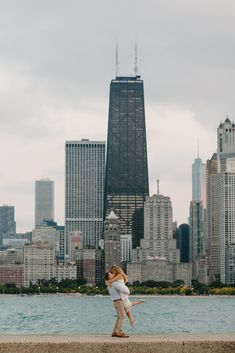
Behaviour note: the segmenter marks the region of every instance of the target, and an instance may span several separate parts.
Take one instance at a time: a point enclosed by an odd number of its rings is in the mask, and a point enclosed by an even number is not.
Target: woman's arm
[[[128,287],[123,283],[122,284],[119,280],[119,282],[115,282],[113,283],[113,287],[120,292],[126,294],[126,295],[130,295],[130,292]]]

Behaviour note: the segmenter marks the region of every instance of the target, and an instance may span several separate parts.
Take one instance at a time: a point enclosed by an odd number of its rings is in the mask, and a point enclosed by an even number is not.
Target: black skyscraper
[[[149,194],[146,137],[145,119],[144,98],[143,81],[138,75],[133,77],[118,77],[111,81],[110,92],[108,133],[105,190],[105,208],[104,206],[105,217],[113,207],[115,213],[121,218],[121,234],[132,234],[132,247],[139,246],[140,239],[143,238],[143,209],[145,198]]]
[[[190,228],[188,224],[181,224],[179,227],[179,237],[180,255],[180,261],[182,262],[186,262],[186,263],[190,262],[189,257],[189,240]]]

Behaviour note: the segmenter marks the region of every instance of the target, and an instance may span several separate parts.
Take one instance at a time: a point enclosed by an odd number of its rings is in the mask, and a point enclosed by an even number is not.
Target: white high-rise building
[[[41,179],[36,181],[35,182],[35,227],[39,225],[45,220],[54,220],[54,181],[53,181],[49,179]]]
[[[91,141],[86,139],[79,141],[66,141],[66,166],[65,189],[65,220],[66,242],[66,254],[69,254],[69,235],[71,231],[80,231],[82,236],[84,246],[90,246],[97,247],[102,236],[103,224],[104,181],[105,163],[105,142],[97,141]]]
[[[176,248],[176,241],[173,237],[173,215],[172,206],[170,198],[159,194],[147,197],[144,206],[144,239],[141,239],[140,246],[133,250],[133,258],[131,263],[127,264],[127,273],[130,283],[134,283],[136,281],[143,282],[148,280],[173,282],[176,280],[183,280],[187,285],[191,283],[191,264],[187,263],[180,263],[180,250]]]
[[[43,279],[49,280],[54,277],[55,267],[56,266],[55,259],[55,250],[50,247],[46,244],[39,243],[39,244],[26,245],[24,248],[24,286],[27,287],[32,283],[35,284],[38,280]]]
[[[218,178],[218,184],[219,216],[219,234],[220,274],[220,281],[228,285],[235,284],[235,158],[231,158],[226,160],[226,172],[219,173]]]
[[[221,172],[226,171],[226,159],[228,158],[235,157],[235,124],[227,117],[225,121],[225,122],[220,124],[217,130],[217,148],[218,168],[218,172]]]
[[[205,246],[205,242],[206,230],[205,221],[206,197],[206,166],[199,157],[194,160],[192,167],[192,200],[190,203],[190,214],[189,218],[190,228],[190,252],[189,254],[192,265],[193,273],[193,278],[198,280],[199,276],[199,265],[197,265],[201,262],[201,258],[204,256]]]
[[[147,249],[143,252],[146,253],[146,257],[160,257],[165,259],[170,262],[178,263],[180,258],[180,254],[178,249],[176,249],[176,241],[173,237],[173,214],[171,201],[169,197],[157,194],[151,197],[147,197],[145,202],[144,209],[144,239],[141,240],[141,245],[142,249]]]
[[[120,237],[121,233],[120,226],[120,221],[119,217],[115,214],[113,210],[112,210],[108,216],[106,218],[104,225],[104,243],[105,265],[105,271],[109,271],[113,264],[120,266],[121,260],[121,241]]]
[[[199,157],[194,160],[194,162],[192,166],[192,201],[202,201],[203,206],[205,209],[206,205],[206,164],[201,162],[203,161]]]
[[[235,213],[234,205],[235,191],[234,185],[235,175],[234,171],[235,157],[235,125],[227,117],[225,122],[220,124],[217,130],[217,154],[214,154],[211,160],[207,162],[207,171],[208,175],[207,184],[207,248],[209,272],[209,282],[218,281],[228,284],[235,283],[235,254],[234,243],[235,231],[234,227]]]
[[[225,121],[225,122],[220,124],[217,130],[217,152],[220,153],[234,153],[235,149],[235,124],[231,122],[229,118],[227,117]]]

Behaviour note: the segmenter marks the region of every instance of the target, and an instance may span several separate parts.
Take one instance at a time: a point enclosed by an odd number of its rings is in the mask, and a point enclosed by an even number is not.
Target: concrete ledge
[[[178,334],[158,334],[150,335],[134,334],[127,338],[113,338],[108,335],[63,335],[59,334],[49,335],[0,335],[0,353],[76,353],[152,353],[235,353],[235,333],[227,334],[196,334],[180,333]]]

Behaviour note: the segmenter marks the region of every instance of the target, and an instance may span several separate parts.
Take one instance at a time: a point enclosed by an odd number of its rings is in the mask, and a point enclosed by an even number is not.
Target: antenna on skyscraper
[[[159,195],[159,179],[157,179],[157,195]]]
[[[197,140],[197,158],[199,158],[199,137]]]
[[[134,69],[134,73],[136,77],[138,74],[138,60],[137,45],[137,40],[135,43],[135,54]]]
[[[116,77],[118,77],[119,73],[119,65],[118,50],[118,42],[116,39]]]

